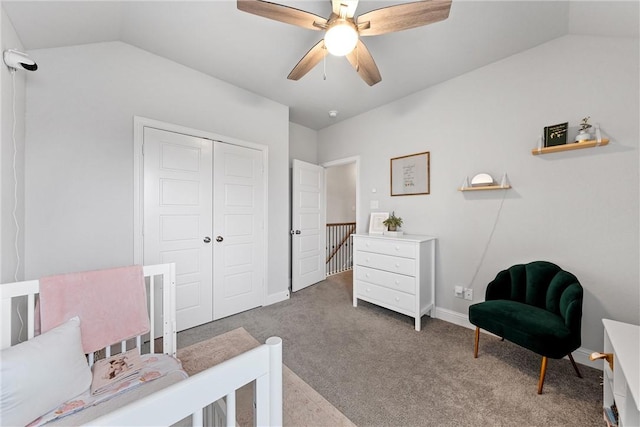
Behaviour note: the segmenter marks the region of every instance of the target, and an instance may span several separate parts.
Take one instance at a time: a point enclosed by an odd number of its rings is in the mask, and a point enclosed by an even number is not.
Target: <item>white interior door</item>
[[[212,141],[206,139],[145,127],[143,148],[144,158],[144,260],[144,264],[152,264],[174,262],[176,266],[176,282],[177,330],[183,330],[213,320],[212,295]]]
[[[214,284],[214,320],[263,305],[264,299],[264,252],[265,248],[264,215],[264,172],[262,152],[257,150],[214,141]]]
[[[292,291],[297,291],[325,279],[326,275],[325,266],[325,246],[326,237],[324,173],[324,168],[320,166],[293,159],[292,184]]]

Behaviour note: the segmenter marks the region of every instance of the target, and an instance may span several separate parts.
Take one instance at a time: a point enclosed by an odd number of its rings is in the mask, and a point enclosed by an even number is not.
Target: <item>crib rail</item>
[[[214,402],[224,397],[227,398],[226,426],[236,426],[235,401],[235,390],[255,380],[255,425],[264,426],[282,426],[282,340],[277,337],[267,339],[266,344],[246,352],[144,398],[136,401],[104,416],[91,421],[90,425],[109,426],[136,425],[171,425],[191,415],[193,426],[203,426],[203,410]]]
[[[162,352],[175,357],[177,349],[176,344],[176,327],[175,318],[171,313],[176,313],[175,280],[175,264],[170,263],[147,266],[143,266],[143,274],[148,284],[147,288],[149,303],[148,308],[150,317],[149,348],[152,353],[157,352],[156,343],[153,337],[160,336],[154,319],[162,318],[161,325],[163,342]],[[0,319],[2,320],[0,330],[0,348],[6,348],[14,344],[12,340],[12,302],[14,298],[26,298],[26,318],[21,319],[27,332],[27,339],[33,338],[35,334],[35,303],[36,297],[39,293],[39,280],[31,280],[4,284],[0,284]],[[113,346],[120,347],[118,352],[127,350],[127,341],[123,341],[104,348],[105,357],[111,356]],[[142,348],[143,337],[138,336],[135,340],[135,347]],[[161,300],[163,307],[160,313],[156,308],[156,304]],[[88,354],[90,366],[94,361],[94,354]],[[162,313],[169,313],[169,315],[162,317]]]
[[[27,321],[26,325],[28,339],[33,338],[34,334],[35,297],[39,292],[39,280],[30,280],[32,281],[14,282],[15,283],[0,284],[0,318],[2,322],[0,330],[0,348],[3,349],[12,346],[12,303],[13,299],[22,297],[27,299]]]
[[[163,346],[162,353],[176,357],[177,347],[177,328],[175,315],[176,311],[176,275],[174,262],[165,264],[152,265],[143,267],[143,274],[149,281],[148,288],[150,327],[149,339],[150,343],[150,353],[156,353],[156,342],[155,337],[159,336],[156,327],[155,319],[160,315],[156,313],[156,294],[160,286],[162,286],[162,313],[169,313],[171,316],[162,316],[162,339]]]

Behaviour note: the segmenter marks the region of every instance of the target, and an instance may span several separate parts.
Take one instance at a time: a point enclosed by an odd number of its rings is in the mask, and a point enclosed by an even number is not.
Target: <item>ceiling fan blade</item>
[[[346,55],[347,59],[357,72],[362,79],[370,86],[373,86],[382,80],[379,70],[372,56],[363,42],[359,39],[357,46],[353,51]]]
[[[353,18],[358,4],[358,0],[331,0],[332,4],[332,11],[334,15],[340,16],[341,6],[344,6],[346,9],[346,18]]]
[[[369,27],[361,29],[358,33],[362,36],[370,36],[377,35],[409,29],[437,22],[446,19],[449,15],[452,0],[426,0],[392,6],[371,11],[359,16],[357,20],[359,25],[370,21]]]
[[[306,74],[327,55],[327,51],[324,45],[324,40],[320,40],[317,44],[312,47],[291,71],[287,78],[291,80],[298,80]]]
[[[278,21],[313,30],[321,30],[321,28],[314,26],[314,22],[323,25],[327,23],[327,19],[311,13],[294,8],[282,5],[261,0],[237,0],[237,8],[242,11]]]

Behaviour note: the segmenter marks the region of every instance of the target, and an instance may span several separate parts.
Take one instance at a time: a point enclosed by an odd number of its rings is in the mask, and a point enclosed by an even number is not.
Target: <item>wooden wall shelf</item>
[[[574,143],[569,143],[561,145],[546,147],[532,149],[531,153],[534,155],[546,154],[573,150],[586,148],[590,148],[607,145],[609,143],[609,139],[603,138],[599,144],[596,140],[591,140],[578,142]]]
[[[493,190],[499,190],[503,189],[504,190],[512,188],[511,185],[502,186],[500,185],[491,185],[487,186],[467,187],[462,187],[457,190],[460,191],[474,191]]]

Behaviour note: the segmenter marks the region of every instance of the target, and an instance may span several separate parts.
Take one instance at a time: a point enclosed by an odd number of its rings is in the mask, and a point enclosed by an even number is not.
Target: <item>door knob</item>
[[[209,243],[211,242],[211,238],[207,236],[208,237],[204,237],[203,241],[205,242],[203,243]]]
[[[217,242],[222,242],[224,240],[222,236],[217,236],[216,239]]]
[[[291,230],[290,233],[291,235],[296,234],[298,235],[302,233],[301,232],[300,230]]]

